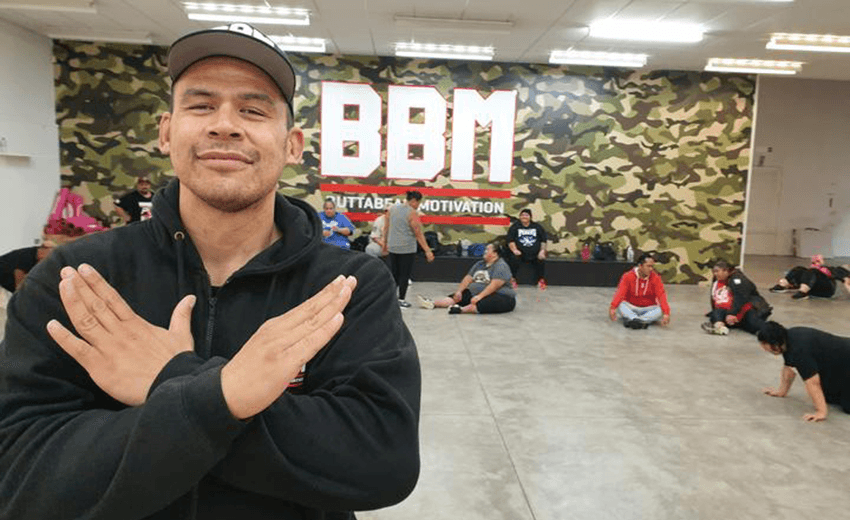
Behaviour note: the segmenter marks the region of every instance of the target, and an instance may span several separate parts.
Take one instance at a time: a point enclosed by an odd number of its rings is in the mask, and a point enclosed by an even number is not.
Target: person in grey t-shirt
[[[511,272],[507,263],[499,256],[498,247],[490,242],[486,247],[483,259],[474,265],[460,283],[455,293],[444,298],[434,301],[417,294],[420,307],[428,309],[439,308],[449,308],[449,314],[472,313],[484,314],[509,312],[514,310],[516,302],[516,292],[510,287]]]
[[[428,262],[434,261],[434,255],[427,243],[421,228],[421,222],[417,211],[421,202],[422,194],[417,191],[408,191],[406,204],[393,205],[388,211],[384,224],[384,234],[385,240],[382,250],[384,254],[388,253],[391,271],[398,287],[399,306],[406,309],[412,305],[405,300],[417,248],[417,241],[423,249]]]

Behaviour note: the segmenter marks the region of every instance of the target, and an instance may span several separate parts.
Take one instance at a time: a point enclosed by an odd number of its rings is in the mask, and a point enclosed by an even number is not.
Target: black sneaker
[[[783,286],[779,284],[775,285],[769,289],[770,292],[775,293],[783,293],[789,290],[788,288]]]
[[[408,302],[405,300],[399,300],[399,306],[402,308],[410,308],[412,305]]]
[[[807,299],[808,299],[809,295],[808,293],[804,293],[800,291],[799,291],[792,295],[792,299],[798,300]]]
[[[450,314],[460,314],[461,312],[461,307],[458,305],[451,305],[453,306],[449,307],[448,312]]]

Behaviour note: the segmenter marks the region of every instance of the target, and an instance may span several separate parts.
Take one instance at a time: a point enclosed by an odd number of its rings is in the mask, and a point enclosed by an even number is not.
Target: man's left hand
[[[727,325],[732,326],[738,323],[738,318],[734,315],[727,315],[725,319]]]
[[[59,290],[62,302],[71,322],[82,339],[78,337],[54,319],[47,324],[47,330],[51,337],[88,372],[92,379],[103,391],[124,404],[134,406],[143,404],[154,380],[168,362],[179,353],[193,350],[194,342],[191,331],[191,313],[196,300],[194,295],[187,296],[178,303],[172,314],[169,330],[159,327],[144,320],[133,311],[115,289],[110,286],[95,269],[83,263],[77,270],[69,266],[62,269]]]
[[[670,320],[670,316],[668,315],[663,315],[663,316],[660,323],[661,323],[662,326],[666,326],[669,324]]]
[[[426,251],[425,256],[426,254],[426,261],[429,263],[433,262],[435,257],[434,256],[433,252],[429,250],[430,251]]]
[[[813,414],[804,414],[803,419],[807,422],[821,422],[826,420],[827,414],[826,412],[817,412],[817,411]]]

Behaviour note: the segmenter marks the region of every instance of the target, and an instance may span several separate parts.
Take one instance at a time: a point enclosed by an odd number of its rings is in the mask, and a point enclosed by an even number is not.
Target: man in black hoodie
[[[59,249],[31,272],[28,281],[9,306],[6,334],[0,353],[0,520],[62,518],[119,519],[351,519],[353,510],[381,508],[400,501],[412,491],[419,473],[418,426],[420,375],[415,346],[401,319],[389,273],[379,260],[323,244],[318,219],[311,206],[275,193],[283,165],[300,161],[304,135],[291,125],[295,76],[283,52],[261,33],[242,23],[183,36],[170,49],[168,68],[173,81],[173,107],[161,118],[160,148],[170,156],[177,178],[153,198],[153,219],[79,240]]]

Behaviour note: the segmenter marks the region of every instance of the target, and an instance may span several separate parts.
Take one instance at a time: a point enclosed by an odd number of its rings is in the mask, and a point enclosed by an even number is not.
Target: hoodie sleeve
[[[655,273],[653,279],[654,289],[657,301],[660,306],[662,310],[663,314],[669,316],[671,312],[663,282],[659,274]]]
[[[304,394],[286,393],[250,423],[248,429],[234,444],[227,456],[212,474],[234,487],[271,496],[327,511],[351,511],[385,507],[403,500],[415,487],[419,471],[418,426],[421,380],[418,358],[413,340],[401,317],[391,278],[379,261],[370,259],[353,273],[358,278],[358,286],[345,313],[345,324],[336,338],[308,365]]]
[[[755,288],[754,284],[747,278],[739,273],[731,277],[730,278],[728,284],[730,286],[733,298],[732,306],[729,313],[733,315],[737,315],[745,304],[751,301]]]
[[[629,275],[632,271],[628,271],[621,276],[618,286],[611,303],[610,308],[613,309],[617,308],[621,302],[625,299],[630,284]]]
[[[183,517],[176,512],[186,505],[179,498],[189,492],[224,456],[245,425],[230,416],[220,388],[220,361],[195,377],[175,377],[161,384],[142,406],[127,407],[111,399],[93,383],[83,368],[56,345],[46,332],[46,323],[53,317],[71,328],[58,295],[59,269],[63,266],[61,249],[37,266],[9,305],[5,338],[0,349],[0,498],[0,518],[18,520],[55,518],[140,519],[164,509],[175,510],[174,517]]]

